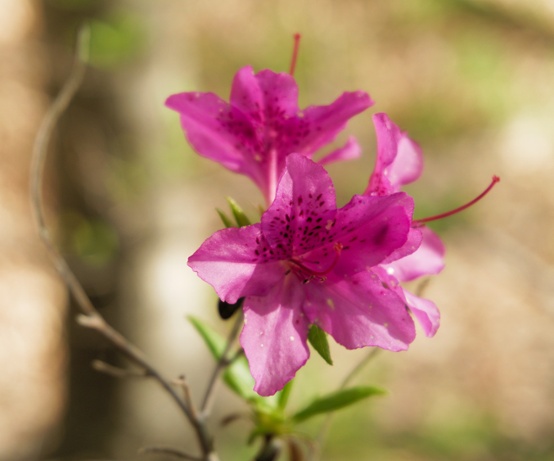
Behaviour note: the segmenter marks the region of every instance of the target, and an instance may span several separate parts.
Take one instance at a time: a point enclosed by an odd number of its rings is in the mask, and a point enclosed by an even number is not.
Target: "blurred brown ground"
[[[554,8],[551,2],[425,0],[414,2],[228,0],[218,3],[194,1],[1,1],[1,29],[0,112],[2,167],[0,171],[1,226],[0,387],[0,459],[33,458],[44,441],[43,456],[62,460],[99,457],[131,459],[139,446],[160,443],[187,446],[187,429],[167,400],[152,384],[129,382],[119,383],[87,373],[89,358],[110,356],[105,345],[76,330],[71,332],[72,373],[63,378],[65,297],[33,234],[27,199],[27,172],[32,139],[48,97],[64,79],[76,25],[85,18],[93,23],[93,63],[73,115],[60,127],[58,147],[65,163],[53,160],[48,199],[59,194],[60,212],[56,220],[62,242],[84,283],[112,319],[170,375],[188,374],[196,396],[206,381],[208,355],[183,317],[192,312],[216,323],[213,293],[186,268],[186,259],[207,235],[220,226],[213,208],[225,208],[225,196],[231,195],[253,215],[260,197],[251,185],[192,153],[184,141],[175,115],[162,107],[165,96],[181,90],[213,91],[227,98],[233,73],[243,65],[286,71],[294,32],[301,31],[303,39],[297,71],[302,106],[329,102],[345,90],[366,89],[378,103],[368,112],[385,111],[423,147],[427,170],[411,191],[416,198],[418,216],[430,215],[463,203],[485,187],[493,173],[503,178],[488,198],[464,214],[438,224],[448,250],[446,271],[431,282],[424,293],[440,306],[443,321],[435,339],[418,338],[407,354],[382,353],[364,374],[364,381],[388,387],[390,396],[338,416],[322,459],[440,460],[547,460],[554,455],[554,188],[554,89]],[[370,115],[361,115],[347,127],[365,147],[362,160],[331,168],[342,203],[365,187],[375,151]],[[299,374],[296,399],[330,390],[364,353],[335,349],[335,367],[324,367],[317,357]],[[232,459],[247,459],[243,444],[246,425],[217,430]],[[241,406],[222,390],[221,413]],[[312,382],[328,382],[326,390],[314,386]],[[18,30],[17,14],[25,18]]]

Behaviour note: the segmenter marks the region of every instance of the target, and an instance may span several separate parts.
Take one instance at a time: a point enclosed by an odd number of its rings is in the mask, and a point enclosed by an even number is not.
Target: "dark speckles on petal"
[[[384,241],[387,235],[389,229],[389,225],[383,225],[381,229],[376,233],[373,239],[375,245],[381,245]]]

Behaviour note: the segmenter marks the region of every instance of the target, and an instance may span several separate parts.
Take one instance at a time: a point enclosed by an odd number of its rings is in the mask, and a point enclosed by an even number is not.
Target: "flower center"
[[[294,73],[296,65],[298,55],[299,47],[301,36],[301,34],[297,33],[295,33],[293,37],[294,39],[293,52],[290,65],[289,74],[294,77]]]
[[[472,200],[467,203],[452,210],[432,216],[426,218],[418,219],[413,221],[413,225],[416,227],[423,225],[428,222],[437,220],[442,219],[447,217],[458,213],[468,208],[473,205],[479,201],[490,192],[496,183],[500,181],[499,177],[495,175],[492,180],[488,187],[480,194]]]
[[[329,267],[323,270],[315,270],[310,268],[305,265],[305,263],[295,258],[291,258],[288,262],[291,264],[291,268],[296,274],[306,278],[304,279],[303,283],[309,283],[313,279],[317,277],[321,279],[322,281],[325,280],[325,276],[331,272],[334,268],[338,262],[344,245],[338,242],[334,246],[334,251],[335,253],[334,258]]]

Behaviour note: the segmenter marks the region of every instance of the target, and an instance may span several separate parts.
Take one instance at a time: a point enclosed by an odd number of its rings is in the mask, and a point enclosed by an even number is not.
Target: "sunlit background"
[[[0,0],[0,460],[169,459],[136,454],[139,448],[150,445],[194,446],[189,427],[155,383],[138,379],[118,381],[90,369],[93,358],[124,365],[117,352],[96,335],[75,325],[75,313],[34,232],[28,200],[28,174],[33,139],[46,107],[68,76],[77,27],[87,20],[92,26],[91,64],[82,88],[61,122],[50,151],[45,188],[49,224],[70,263],[100,311],[144,351],[169,376],[187,375],[194,397],[200,395],[212,366],[210,357],[185,317],[194,313],[224,332],[229,327],[217,318],[215,294],[186,267],[187,258],[209,234],[222,226],[213,208],[225,208],[225,196],[233,196],[253,218],[262,198],[249,182],[194,154],[182,136],[177,115],[163,107],[166,96],[179,91],[212,91],[227,99],[233,74],[244,65],[287,72],[295,31],[303,35],[297,71],[301,106],[330,103],[344,91],[368,91],[377,105],[353,120],[346,131],[357,136],[365,152],[360,160],[330,167],[341,204],[364,189],[374,162],[375,140],[370,114],[385,111],[422,146],[427,164],[422,179],[408,190],[416,197],[416,218],[454,208],[478,194],[496,173],[502,180],[486,199],[468,211],[433,225],[447,243],[447,268],[424,288],[442,311],[442,326],[433,340],[420,335],[407,353],[380,353],[361,374],[357,382],[387,387],[390,394],[336,414],[321,454],[324,461],[550,460],[554,458],[554,21],[554,0],[422,0],[412,1],[328,0]],[[335,367],[329,367],[316,355],[299,375],[290,406],[333,389],[366,352],[334,349]],[[248,420],[221,427],[221,417],[243,408],[235,396],[221,388],[212,422],[222,460],[251,460],[256,447],[247,446]],[[303,428],[308,435],[317,434],[321,419]]]

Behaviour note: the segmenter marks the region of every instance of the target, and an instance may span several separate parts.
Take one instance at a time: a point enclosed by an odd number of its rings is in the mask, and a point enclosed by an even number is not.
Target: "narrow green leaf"
[[[278,417],[280,413],[276,396],[266,397],[262,397],[253,390],[254,384],[254,380],[251,374],[248,363],[245,356],[241,355],[232,362],[225,370],[222,375],[222,379],[228,387],[240,397],[246,401],[251,403],[257,411],[261,411],[269,417]],[[211,327],[196,317],[188,316],[190,322],[200,335],[216,360],[219,360],[225,349],[226,339],[218,333]]]
[[[309,342],[313,347],[319,354],[329,365],[333,365],[328,341],[326,332],[324,332],[321,328],[314,324],[309,328],[308,338]]]
[[[228,216],[222,211],[218,209],[216,209],[216,211],[218,214],[223,223],[226,228],[236,227]]]
[[[292,380],[285,384],[285,385],[282,390],[277,393],[277,405],[280,410],[284,410],[286,407],[292,388],[292,387],[294,380]]]
[[[317,398],[304,408],[293,415],[293,420],[297,423],[304,421],[312,417],[322,414],[332,412],[353,404],[361,400],[372,396],[386,394],[383,389],[371,386],[360,386],[352,388],[340,390],[320,398]]]
[[[252,390],[254,382],[250,372],[246,358],[243,356],[235,360],[223,373],[223,379],[229,388],[245,400],[262,399],[259,395]],[[222,336],[198,318],[189,315],[188,319],[200,335],[216,360],[219,360],[225,349],[226,341]]]
[[[242,227],[252,224],[242,209],[231,197],[226,197],[234,217],[238,226],[238,227]]]
[[[206,324],[201,320],[193,316],[188,316],[188,319],[200,335],[204,341],[210,351],[216,360],[220,360],[219,359],[224,350],[225,346],[225,339]]]

